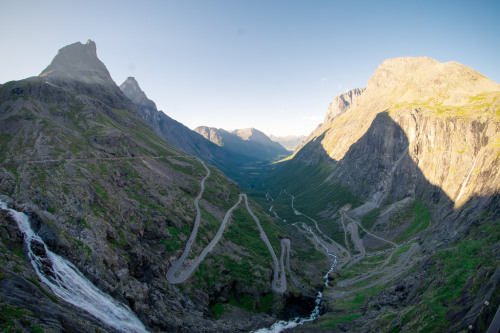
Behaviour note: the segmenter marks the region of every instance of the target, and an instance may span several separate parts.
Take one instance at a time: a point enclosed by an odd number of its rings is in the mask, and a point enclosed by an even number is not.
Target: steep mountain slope
[[[247,157],[248,159],[256,161],[274,161],[280,159],[289,155],[289,152],[282,146],[278,143],[273,141],[266,135],[262,132],[254,128],[240,129],[229,131],[204,126],[200,126],[193,130],[195,131],[207,139],[228,151],[234,153],[238,153]]]
[[[249,213],[241,206],[234,210],[222,237],[191,277],[183,284],[169,284],[165,274],[181,254],[197,217],[199,202],[200,228],[186,260],[191,261],[204,249],[217,232],[225,214],[239,199],[239,188],[214,167],[208,166],[210,173],[200,161],[161,139],[143,118],[143,114],[113,82],[106,68],[97,57],[95,44],[90,41],[85,44],[76,43],[63,48],[40,76],[0,85],[0,199],[16,210],[25,212],[30,218],[32,227],[48,246],[33,241],[28,251],[13,216],[5,209],[0,209],[1,236],[0,249],[0,301],[2,309],[1,330],[94,331],[116,332],[117,328],[94,318],[85,312],[56,297],[46,284],[40,282],[29,262],[29,250],[41,257],[43,272],[49,276],[55,276],[51,260],[47,255],[49,249],[70,262],[92,283],[119,302],[130,307],[150,331],[226,331],[247,330],[268,324],[281,314],[289,298],[286,294],[273,294],[271,287],[271,257]],[[279,237],[287,236],[258,206],[250,201],[250,207],[256,215],[276,252],[279,248]],[[244,316],[246,320],[234,320],[235,315],[216,322],[221,308],[230,314],[234,311]],[[296,259],[292,265],[298,269]]]
[[[337,247],[337,255],[341,264],[333,277],[333,286],[322,293],[333,298],[329,303],[330,308],[345,310],[323,316],[315,328],[330,327],[347,331],[455,331],[467,329],[471,325],[477,332],[487,326],[500,302],[499,234],[500,230],[500,140],[500,85],[467,67],[456,63],[440,63],[430,58],[397,58],[383,62],[368,82],[366,90],[354,90],[334,99],[335,111],[329,110],[324,123],[313,132],[294,156],[268,179],[269,195],[275,197],[284,190],[294,196],[291,209],[286,206],[286,201],[273,202],[274,210],[289,223],[311,221],[294,213],[295,209],[310,216]]]
[[[132,77],[128,77],[120,87],[123,92],[138,108],[141,112],[143,117],[153,128],[158,135],[174,146],[188,153],[196,156],[214,164],[218,161],[223,160],[229,160],[230,158],[226,152],[197,133],[191,130],[187,127],[168,116],[164,112],[157,110],[156,104],[152,100],[148,99],[146,95],[141,89],[137,81]]]
[[[205,161],[215,166],[227,175],[238,182],[245,181],[248,175],[244,168],[250,163],[261,162],[260,157],[266,157],[270,148],[260,148],[264,145],[258,144],[256,145],[260,150],[252,152],[248,156],[247,149],[241,151],[234,149],[227,149],[216,142],[211,142],[210,140],[199,133],[190,129],[181,123],[171,118],[162,111],[158,111],[154,102],[147,98],[146,94],[141,90],[137,81],[130,76],[120,87],[123,92],[136,106],[141,112],[142,116],[151,126],[159,136],[174,146]],[[274,158],[275,148],[272,143],[273,149],[271,154]],[[281,152],[280,148],[276,149]]]

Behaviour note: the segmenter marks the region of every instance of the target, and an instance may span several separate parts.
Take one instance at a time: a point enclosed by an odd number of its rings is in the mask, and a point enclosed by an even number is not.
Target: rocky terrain
[[[484,331],[499,304],[499,255],[500,208],[499,191],[500,85],[467,67],[456,63],[441,63],[429,58],[396,58],[383,62],[368,82],[366,89],[356,89],[334,98],[323,123],[318,127],[288,161],[269,178],[267,185],[272,197],[284,190],[294,195],[295,208],[313,218],[332,243],[346,248],[337,252],[342,265],[332,277],[333,283],[324,293],[335,299],[328,303],[332,311],[314,324],[314,329],[335,329],[342,331],[457,331],[467,330]],[[294,212],[286,198],[277,203],[273,201],[274,210],[290,224],[310,222]]]
[[[119,86],[123,92],[136,106],[141,112],[142,116],[150,125],[159,136],[174,146],[190,154],[201,158],[213,164],[221,164],[220,160],[229,165],[234,158],[225,151],[199,134],[173,119],[162,111],[157,109],[156,105],[152,100],[148,99],[145,93],[141,89],[137,81],[133,77],[129,77]]]
[[[171,145],[157,135],[134,102],[125,96],[97,56],[95,42],[89,41],[85,44],[78,43],[62,48],[49,66],[40,75],[23,80],[8,82],[0,86],[0,199],[13,209],[27,214],[35,231],[47,245],[47,250],[54,252],[73,264],[84,276],[102,291],[130,308],[149,331],[244,331],[268,325],[280,318],[293,315],[286,305],[302,300],[293,288],[279,294],[271,291],[272,267],[270,254],[246,208],[240,206],[232,212],[223,236],[189,279],[183,284],[168,284],[165,274],[182,252],[196,217],[194,199],[200,192],[200,182],[206,175],[206,169],[198,159]],[[23,237],[7,210],[0,210],[1,238],[0,249],[0,303],[2,310],[0,324],[3,331],[30,331],[112,332],[116,330],[59,298],[39,279],[28,259],[29,250],[23,243]],[[211,172],[205,183],[205,190],[199,200],[201,228],[186,260],[191,261],[213,238],[226,212],[238,201],[240,188],[213,166],[208,166]],[[249,202],[276,252],[280,247],[280,237],[289,237],[257,204]],[[310,248],[305,239],[302,252],[293,252],[292,267],[300,272],[299,257]],[[43,257],[46,248],[39,243],[30,248]],[[307,312],[310,305],[306,302],[295,308]]]
[[[45,277],[56,280],[52,251],[71,264],[94,286],[137,315],[141,323],[135,331],[174,332],[234,332],[269,327],[279,319],[289,320],[278,324],[298,331],[393,332],[485,332],[500,303],[500,172],[500,85],[471,69],[456,63],[441,63],[429,58],[396,58],[382,63],[364,88],[344,93],[333,100],[322,124],[297,148],[292,157],[275,164],[269,163],[290,153],[256,129],[228,131],[202,127],[195,133],[158,110],[132,77],[118,87],[97,55],[96,43],[89,41],[63,47],[41,75],[0,85],[0,200],[4,203],[0,211],[0,326],[3,331],[69,332],[115,332],[127,330],[99,319],[58,297],[30,263],[35,254]],[[14,210],[28,215],[30,227],[42,238],[27,243],[28,232],[21,233]],[[248,201],[241,188],[248,189]]]

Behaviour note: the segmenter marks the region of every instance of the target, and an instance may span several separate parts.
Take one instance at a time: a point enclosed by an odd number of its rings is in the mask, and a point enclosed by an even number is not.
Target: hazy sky
[[[443,62],[456,61],[473,68],[495,81],[500,83],[500,1],[346,1],[290,1],[257,0],[205,1],[26,1],[0,0],[0,83],[37,75],[49,64],[59,48],[77,41],[95,40],[99,59],[103,60],[118,86],[129,76],[134,76],[148,96],[167,114],[191,128],[204,125],[228,129],[255,127],[269,134],[281,135],[310,133],[323,119],[329,104],[335,96],[349,89],[363,86],[384,59],[405,56],[428,56]]]

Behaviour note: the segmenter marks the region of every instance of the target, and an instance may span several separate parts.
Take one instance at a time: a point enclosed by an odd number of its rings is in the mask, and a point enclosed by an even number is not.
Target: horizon
[[[472,68],[496,82],[500,82],[500,72],[496,57],[500,50],[498,40],[500,4],[489,0],[476,3],[448,1],[437,4],[426,1],[417,3],[369,2],[309,2],[289,1],[238,3],[229,1],[163,2],[148,1],[140,4],[112,2],[75,2],[51,1],[47,4],[29,1],[18,4],[0,0],[0,27],[7,32],[16,27],[15,33],[0,35],[3,51],[0,55],[0,83],[36,76],[49,64],[60,48],[76,42],[95,41],[99,58],[107,67],[115,83],[119,86],[129,76],[135,77],[143,91],[163,112],[192,129],[202,126],[226,129],[255,128],[270,136],[309,135],[323,120],[329,104],[337,95],[354,88],[364,87],[380,63],[387,59],[405,56],[427,56],[442,62],[455,61]]]

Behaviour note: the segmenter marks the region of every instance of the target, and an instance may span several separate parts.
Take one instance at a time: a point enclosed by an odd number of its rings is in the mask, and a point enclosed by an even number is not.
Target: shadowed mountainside
[[[377,276],[389,276],[394,270],[379,271],[365,281],[365,289],[346,291],[346,296],[330,303],[331,308],[338,309],[353,303],[363,295],[363,301],[350,307],[351,311],[323,316],[319,325],[337,321],[346,321],[341,327],[347,331],[362,327],[361,331],[372,331],[383,327],[409,331],[416,329],[451,331],[487,325],[499,303],[499,280],[498,260],[491,261],[487,258],[498,258],[499,210],[499,108],[500,86],[476,72],[456,63],[441,64],[429,58],[406,58],[385,61],[370,80],[367,88],[344,104],[345,108],[331,117],[327,115],[325,122],[315,130],[293,157],[267,179],[271,196],[276,197],[283,189],[294,195],[295,207],[315,219],[328,236],[349,249],[353,258],[363,258],[363,252],[384,249],[384,244],[376,241],[368,232],[397,243],[417,237],[420,250],[410,260],[403,277],[376,285],[371,284]],[[334,277],[336,283],[370,272],[368,259],[358,264],[346,265]],[[277,202],[273,202],[275,211],[289,223],[303,221],[301,217]],[[359,235],[351,230],[364,226]],[[493,307],[483,306],[486,298]],[[339,283],[332,291],[341,290]],[[401,247],[398,253],[409,248]],[[485,234],[488,241],[481,240]]]

